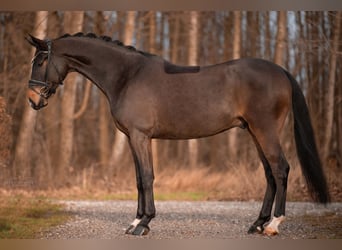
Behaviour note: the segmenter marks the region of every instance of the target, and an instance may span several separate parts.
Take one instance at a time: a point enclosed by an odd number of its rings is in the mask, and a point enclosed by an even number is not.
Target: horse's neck
[[[65,43],[61,49],[68,59],[68,63],[69,71],[75,71],[83,75],[90,80],[102,90],[108,98],[110,102],[114,101],[120,93],[118,92],[122,89],[122,85],[126,84],[126,82],[130,74],[136,71],[136,67],[141,64],[137,62],[142,58],[137,54],[124,52],[124,48],[117,48],[109,46],[100,41],[96,42],[95,40],[89,42],[80,40],[78,45],[74,39],[69,46]]]

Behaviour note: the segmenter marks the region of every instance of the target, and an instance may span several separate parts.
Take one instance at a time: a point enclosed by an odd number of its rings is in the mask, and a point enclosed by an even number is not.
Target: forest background
[[[156,54],[174,63],[184,65],[205,65],[214,64],[241,57],[258,57],[272,61],[289,70],[299,82],[308,103],[318,146],[331,193],[334,201],[342,201],[342,43],[341,12],[331,11],[266,11],[260,12],[238,11],[66,11],[38,11],[34,12],[0,12],[0,186],[2,191],[21,190],[44,192],[103,194],[126,194],[135,192],[135,176],[132,158],[125,136],[115,128],[109,110],[107,101],[102,93],[86,79],[77,74],[70,74],[49,102],[46,108],[37,112],[31,109],[27,103],[26,92],[34,49],[24,40],[28,33],[41,38],[55,38],[67,33],[90,32],[120,40],[127,45],[132,45],[141,50]],[[264,173],[254,145],[248,133],[240,129],[233,129],[215,136],[196,140],[153,140],[153,146],[156,193],[175,193],[190,192],[200,194],[206,199],[261,200],[266,186]],[[292,117],[290,112],[281,136],[282,147],[291,166],[289,181],[289,200],[308,200],[307,189],[298,164],[293,136]]]

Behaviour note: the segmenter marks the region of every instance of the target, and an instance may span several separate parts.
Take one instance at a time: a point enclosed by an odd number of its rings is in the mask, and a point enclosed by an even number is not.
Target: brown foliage
[[[12,138],[12,120],[6,109],[6,104],[4,98],[0,96],[0,133],[1,137],[0,144],[0,169],[2,173],[3,168],[8,167],[9,162],[11,154]]]

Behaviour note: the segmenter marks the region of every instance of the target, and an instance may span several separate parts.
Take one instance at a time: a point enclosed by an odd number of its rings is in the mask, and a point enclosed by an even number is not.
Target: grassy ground
[[[16,195],[14,196],[1,196],[0,201],[0,239],[30,239],[35,238],[37,233],[49,228],[49,227],[63,223],[71,216],[63,211],[63,206],[55,204],[45,198],[33,197],[21,195]]]
[[[53,197],[53,199],[63,196],[61,191],[56,193],[42,192],[33,192],[20,190],[12,191],[7,191],[1,190],[0,195],[0,239],[32,239],[38,237],[39,233],[52,227],[64,223],[73,216],[65,212],[62,205],[52,202],[48,197]],[[63,198],[72,199],[86,199],[109,200],[136,200],[136,193],[116,193],[110,194],[92,195],[90,191],[76,192],[72,195],[72,191],[69,190],[68,195]],[[206,194],[193,192],[176,192],[174,193],[164,193],[156,194],[156,200],[203,200]]]

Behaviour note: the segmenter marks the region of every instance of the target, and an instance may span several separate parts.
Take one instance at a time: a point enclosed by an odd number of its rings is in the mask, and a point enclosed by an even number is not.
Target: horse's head
[[[48,99],[51,95],[55,93],[58,87],[62,82],[66,74],[66,70],[62,58],[57,56],[52,53],[52,44],[51,40],[41,40],[34,37],[30,35],[30,36],[26,38],[29,43],[36,48],[35,56],[32,60],[32,69],[31,78],[29,81],[27,95],[30,104],[33,109],[38,110],[44,107],[48,104]]]

